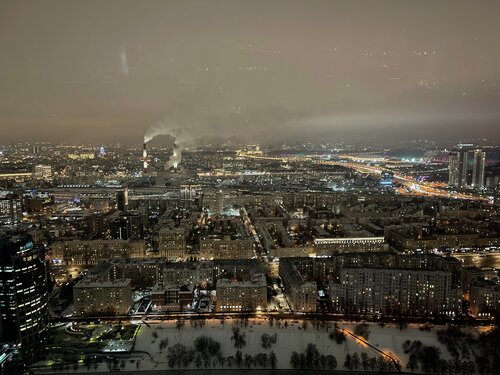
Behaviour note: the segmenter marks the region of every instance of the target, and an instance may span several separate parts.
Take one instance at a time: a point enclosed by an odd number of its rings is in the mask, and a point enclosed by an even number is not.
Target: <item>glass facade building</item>
[[[25,363],[36,360],[39,356],[43,347],[48,327],[48,290],[44,252],[43,248],[34,244],[29,236],[17,236],[15,237],[0,238],[0,333],[2,342],[7,342],[11,343],[20,349]]]

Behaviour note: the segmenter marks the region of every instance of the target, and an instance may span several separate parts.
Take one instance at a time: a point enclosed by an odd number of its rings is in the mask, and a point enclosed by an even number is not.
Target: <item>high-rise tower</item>
[[[468,150],[458,150],[450,153],[449,158],[449,186],[452,187],[463,189],[467,187],[468,163]]]
[[[125,213],[128,209],[128,189],[129,188],[125,187],[122,189],[117,191],[116,195],[117,209]]]
[[[121,214],[110,221],[110,230],[112,238],[116,239],[129,240],[127,239],[135,240],[139,240],[144,239],[144,225],[143,216],[137,211],[129,211],[127,212],[122,212]]]
[[[474,159],[472,178],[472,187],[478,189],[483,189],[485,181],[485,167],[486,153],[479,149],[474,151]]]
[[[20,349],[25,363],[29,363],[39,358],[45,340],[48,327],[48,290],[44,249],[34,244],[29,236],[17,236],[0,238],[0,337],[3,342],[9,342]]]
[[[485,152],[479,149],[473,150],[471,145],[459,145],[458,149],[450,153],[449,158],[449,186],[460,189],[472,188],[475,189],[480,189],[484,188],[485,174]],[[474,161],[471,164],[470,161]]]

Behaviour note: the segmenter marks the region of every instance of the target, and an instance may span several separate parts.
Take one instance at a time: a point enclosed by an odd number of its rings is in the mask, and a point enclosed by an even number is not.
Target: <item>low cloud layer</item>
[[[0,3],[0,127],[3,142],[34,140],[105,143],[118,141],[139,144],[149,129],[161,123],[186,138],[219,139],[234,138],[262,143],[330,136],[343,137],[379,134],[384,137],[434,136],[464,138],[483,136],[499,142],[500,112],[500,50],[496,48],[500,34],[500,3],[496,1],[473,2],[457,0],[408,2],[385,0],[370,3],[355,0],[347,2],[325,1],[244,1],[224,0],[207,2],[188,0],[182,2],[150,1],[145,4],[124,0],[74,2],[58,0],[49,0],[43,3],[7,0]]]

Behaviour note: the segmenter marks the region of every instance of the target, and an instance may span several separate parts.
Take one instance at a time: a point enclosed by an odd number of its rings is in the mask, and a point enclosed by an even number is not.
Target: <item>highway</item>
[[[251,312],[247,313],[235,312],[218,312],[202,313],[174,312],[166,314],[136,314],[115,316],[59,317],[51,317],[50,319],[53,324],[74,322],[112,322],[125,321],[136,322],[144,324],[160,324],[166,321],[179,320],[199,320],[214,319],[218,320],[233,319],[259,319],[266,320],[270,319],[283,320],[336,321],[357,322],[364,321],[376,323],[396,324],[402,321],[406,323],[424,324],[429,323],[436,324],[444,324],[451,323],[457,325],[468,325],[481,326],[490,324],[491,322],[487,320],[481,320],[466,316],[452,319],[443,317],[404,316],[403,321],[401,316],[393,315],[384,315],[383,317],[378,314],[345,314],[314,312],[303,313],[294,311],[286,312],[282,311],[272,312]]]
[[[141,369],[136,371],[124,370],[111,370],[107,372],[97,372],[93,369],[88,371],[84,368],[80,368],[78,372],[82,374],[89,373],[96,375],[108,375],[111,373],[116,373],[122,375],[138,375],[140,374],[149,375],[215,375],[223,374],[232,375],[235,371],[242,375],[254,375],[258,374],[263,375],[286,375],[290,374],[311,375],[323,375],[327,374],[350,375],[365,375],[373,372],[353,370],[316,370],[294,369],[248,369],[244,368],[214,369],[179,369],[157,370],[143,370]],[[60,370],[54,369],[52,370],[44,368],[39,369],[31,367],[36,373],[42,374],[64,374]],[[401,372],[384,372],[385,375],[401,374]],[[409,374],[411,372],[405,372]]]
[[[269,156],[249,154],[241,151],[237,156],[254,159],[277,160],[284,162],[301,162],[308,161],[318,165],[328,165],[345,167],[356,171],[362,174],[367,174],[380,175],[384,172],[391,172],[395,181],[405,188],[399,191],[403,194],[440,197],[445,198],[489,202],[488,198],[477,194],[458,192],[453,192],[442,188],[442,184],[435,184],[416,180],[410,176],[403,175],[392,170],[386,167],[376,166],[371,166],[361,162],[347,161],[338,161],[326,160],[311,156],[274,157]]]

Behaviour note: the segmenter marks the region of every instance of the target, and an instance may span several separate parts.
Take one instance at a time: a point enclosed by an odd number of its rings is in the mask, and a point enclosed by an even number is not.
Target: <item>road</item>
[[[451,256],[461,261],[464,267],[474,266],[480,268],[485,268],[483,267],[492,268],[500,268],[500,253],[488,253],[484,254],[470,253],[453,253]]]
[[[245,314],[240,312],[208,313],[192,313],[174,312],[167,314],[136,314],[117,316],[64,317],[52,318],[49,320],[54,324],[73,322],[95,322],[99,323],[110,322],[132,322],[148,324],[160,324],[165,321],[171,320],[210,319],[222,320],[227,319],[237,319],[246,318],[266,320],[270,319],[281,320],[338,321],[348,321],[357,322],[364,321],[377,323],[396,324],[402,320],[401,316],[395,316],[384,315],[383,319],[376,314],[370,315],[365,314],[361,315],[350,315],[331,313],[301,313],[292,311],[288,312],[271,312],[254,312]],[[403,322],[407,323],[424,324],[428,323],[437,324],[444,324],[451,323],[456,325],[475,326],[481,326],[488,325],[490,322],[486,320],[480,320],[469,317],[450,319],[439,317],[420,317],[404,316]]]
[[[151,375],[215,375],[222,374],[233,375],[235,371],[242,375],[285,375],[290,374],[313,375],[338,374],[339,375],[365,375],[370,372],[363,371],[343,370],[320,370],[284,369],[280,370],[264,369],[244,369],[240,368],[226,369],[183,369],[175,370],[171,369],[167,370],[121,371],[115,371],[111,370],[107,372],[96,372],[92,370],[87,371],[83,368],[79,368],[78,374],[90,373],[97,375],[107,375],[111,374],[124,375],[138,375],[142,374]],[[35,373],[42,374],[62,374],[63,372],[57,370],[49,371],[37,371],[35,368]],[[385,375],[390,375],[401,374],[401,372],[384,372]]]
[[[348,161],[338,161],[326,160],[311,156],[272,157],[263,155],[256,155],[240,152],[237,156],[254,159],[277,160],[284,162],[301,162],[308,161],[320,165],[328,165],[345,167],[356,171],[362,174],[370,174],[379,175],[383,172],[390,172],[394,174],[394,180],[400,184],[413,195],[418,195],[467,200],[489,202],[489,198],[475,194],[470,193],[454,192],[444,189],[440,185],[426,182],[418,181],[409,176],[403,175],[385,167],[377,166],[371,166],[360,162]]]

